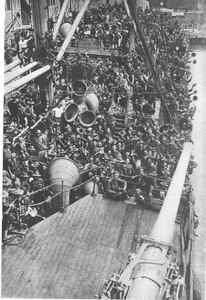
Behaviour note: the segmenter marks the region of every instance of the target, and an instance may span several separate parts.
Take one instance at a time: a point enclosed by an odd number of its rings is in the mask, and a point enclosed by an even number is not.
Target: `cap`
[[[4,177],[3,180],[3,187],[5,187],[10,186],[12,182],[8,177]]]

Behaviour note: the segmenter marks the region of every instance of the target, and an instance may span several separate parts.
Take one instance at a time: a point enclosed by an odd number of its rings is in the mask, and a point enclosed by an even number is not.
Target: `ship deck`
[[[64,213],[59,212],[32,227],[22,244],[15,246],[5,246],[2,252],[2,297],[29,298],[93,298],[101,290],[104,280],[109,278],[113,274],[126,266],[128,254],[136,251],[139,246],[136,242],[135,238],[149,233],[157,217],[158,212],[151,211],[140,206],[128,204],[124,202],[116,202],[105,199],[100,195],[93,197],[89,195],[70,206],[65,209]]]

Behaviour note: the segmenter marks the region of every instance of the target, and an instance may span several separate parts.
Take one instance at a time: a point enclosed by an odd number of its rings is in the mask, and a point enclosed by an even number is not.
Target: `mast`
[[[47,8],[45,1],[39,0],[31,0],[32,18],[32,20],[33,26],[38,37],[41,37],[47,30]],[[37,37],[37,41],[38,43],[38,39]]]
[[[136,12],[135,5],[135,1],[133,0],[127,1],[129,0],[123,0],[125,8],[129,17],[133,20],[134,30],[135,35],[139,38],[142,44],[143,50],[149,66],[151,72],[156,86],[158,93],[159,91],[159,96],[161,100],[162,105],[167,109],[170,119],[175,129],[175,126],[173,118],[170,112],[166,102],[162,95],[162,92],[165,92],[165,87],[162,82],[160,82],[152,59],[149,51],[148,46],[145,40],[143,32],[142,27],[137,17]]]

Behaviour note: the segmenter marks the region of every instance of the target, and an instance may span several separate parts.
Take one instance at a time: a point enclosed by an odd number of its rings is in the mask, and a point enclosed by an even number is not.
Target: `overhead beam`
[[[83,5],[75,19],[74,23],[73,23],[67,36],[57,56],[56,60],[59,61],[61,60],[74,34],[76,29],[80,22],[87,8],[91,1],[92,0],[85,0],[84,4]]]
[[[4,93],[5,95],[11,92],[12,92],[17,89],[26,84],[32,80],[47,72],[51,69],[51,66],[49,65],[47,65],[35,71],[20,79],[16,81],[11,84],[6,86],[4,89]]]
[[[30,70],[35,67],[38,63],[39,62],[33,62],[29,64],[24,67],[13,71],[9,73],[6,73],[4,77],[4,84],[7,84],[8,83],[14,79],[20,76],[26,72]]]

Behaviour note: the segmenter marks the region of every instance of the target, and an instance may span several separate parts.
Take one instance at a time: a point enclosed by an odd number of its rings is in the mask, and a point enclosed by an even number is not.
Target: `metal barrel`
[[[62,35],[66,38],[66,37],[68,34],[70,30],[71,26],[71,24],[69,23],[64,23],[60,28],[60,30],[59,30]]]
[[[96,95],[97,94],[91,93],[90,93],[86,96],[85,101],[86,106],[87,104],[88,109],[94,112],[95,114],[99,109],[99,101]]]
[[[80,80],[76,80],[78,81],[74,81],[72,84],[73,97],[74,101],[78,104],[80,104],[84,102],[84,100],[87,90],[87,86],[85,82]]]
[[[63,203],[61,203],[61,195],[55,198],[57,202],[57,207],[65,207],[69,206],[70,200],[70,191],[73,186],[79,181],[80,177],[80,173],[78,165],[75,162],[68,158],[62,157],[58,157],[60,158],[56,158],[50,162],[47,169],[48,173],[48,176],[50,184],[53,184],[52,189],[54,195],[62,191],[62,187],[63,189]]]
[[[92,127],[90,126],[94,125],[95,121],[96,121],[96,117],[95,113],[89,110],[82,112],[79,116],[79,120],[80,124],[86,127]]]
[[[69,106],[66,106],[64,113],[65,120],[68,122],[73,122],[75,120],[79,113],[79,109],[77,104],[75,103],[71,103],[69,104],[67,105]]]

